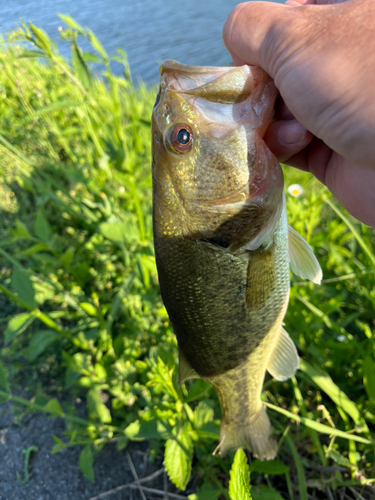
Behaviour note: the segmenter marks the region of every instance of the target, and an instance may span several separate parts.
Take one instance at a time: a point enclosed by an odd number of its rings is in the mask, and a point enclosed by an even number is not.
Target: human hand
[[[311,172],[325,185],[351,214],[364,223],[375,228],[375,2],[371,0],[349,0],[340,2],[333,0],[288,0],[285,5],[263,2],[251,2],[238,5],[230,15],[225,24],[223,33],[224,41],[236,65],[251,64],[262,67],[274,80],[281,97],[276,110],[275,119],[266,133],[265,140],[268,146],[283,163]]]

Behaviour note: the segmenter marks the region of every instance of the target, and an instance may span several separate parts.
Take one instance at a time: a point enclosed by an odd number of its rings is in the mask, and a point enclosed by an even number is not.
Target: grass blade
[[[285,438],[292,453],[295,464],[297,471],[298,480],[299,486],[299,500],[308,500],[307,486],[305,473],[302,462],[292,438],[288,434]]]
[[[361,236],[350,221],[335,205],[330,199],[323,195],[322,200],[330,206],[335,212],[345,223],[350,230],[360,246],[364,252],[368,257],[374,268],[375,268],[375,258],[370,248],[366,244]]]
[[[348,333],[345,329],[330,319],[328,315],[314,305],[304,297],[303,297],[296,293],[295,297],[301,302],[312,312],[323,321],[324,324],[329,328],[341,335],[343,335],[350,340],[354,340],[353,339],[352,335]]]
[[[336,405],[343,409],[353,420],[356,426],[364,427],[367,433],[369,431],[367,425],[360,413],[357,407],[333,381],[327,372],[319,368],[320,369],[315,368],[303,359],[300,359],[300,370],[304,373],[321,389],[334,401]]]
[[[270,403],[265,402],[264,404],[270,409],[282,414],[295,421],[304,424],[305,426],[323,434],[325,434],[359,442],[364,444],[368,444],[375,445],[375,440],[367,439],[352,433],[342,431],[338,429],[330,427],[305,417],[301,417],[289,411],[274,405]]]

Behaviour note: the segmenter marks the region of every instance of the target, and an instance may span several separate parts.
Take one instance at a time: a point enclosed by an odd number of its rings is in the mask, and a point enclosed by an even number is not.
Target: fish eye
[[[182,154],[189,152],[192,146],[192,140],[193,136],[191,128],[187,125],[183,124],[180,124],[173,127],[170,131],[168,135],[170,144],[173,151]]]

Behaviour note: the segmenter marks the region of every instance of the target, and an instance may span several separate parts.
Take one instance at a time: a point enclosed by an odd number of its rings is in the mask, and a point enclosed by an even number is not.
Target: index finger
[[[235,64],[248,64],[260,66],[269,74],[274,78],[276,70],[276,64],[282,54],[285,35],[287,32],[290,39],[291,18],[290,13],[294,9],[287,5],[258,1],[238,4],[229,16],[224,25],[223,34],[224,43],[231,54]]]

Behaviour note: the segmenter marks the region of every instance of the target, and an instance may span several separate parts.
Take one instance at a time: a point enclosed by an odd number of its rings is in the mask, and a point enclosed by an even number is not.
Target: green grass
[[[66,419],[66,440],[56,439],[54,453],[70,446],[82,446],[80,466],[87,478],[93,480],[92,459],[110,439],[123,448],[132,439],[149,439],[152,458],[164,454],[164,463],[171,480],[195,500],[233,496],[237,487],[248,493],[247,485],[241,482],[248,472],[247,465],[237,475],[235,465],[230,473],[233,453],[224,458],[211,454],[218,442],[220,409],[213,389],[199,379],[180,388],[176,385],[176,341],[160,297],[152,245],[150,118],[156,90],[133,85],[124,52],[119,51],[115,59],[122,62],[125,70],[121,77],[111,74],[109,57],[93,34],[65,16],[68,27],[60,33],[72,47],[72,63],[65,61],[43,31],[25,25],[10,39],[35,43],[29,47],[3,46],[0,52],[0,204],[2,215],[0,222],[0,330],[0,401],[11,400],[23,411],[43,411]],[[312,245],[324,271],[321,287],[292,277],[291,297],[285,323],[301,355],[301,368],[293,379],[280,384],[267,376],[264,388],[264,398],[280,443],[277,461],[262,463],[254,459],[250,464],[252,499],[303,499],[312,498],[355,499],[374,498],[375,467],[374,270],[374,231],[349,217],[323,186],[304,173],[285,167],[286,186],[298,182],[305,190],[298,198],[287,195],[289,223]],[[12,395],[10,387],[19,384],[34,394],[30,400]],[[78,417],[73,404],[77,395],[86,401],[87,417]],[[78,35],[88,37],[94,52],[83,54],[77,43]],[[103,76],[93,77],[89,65],[94,62],[103,64]],[[236,477],[228,491],[230,474]]]

